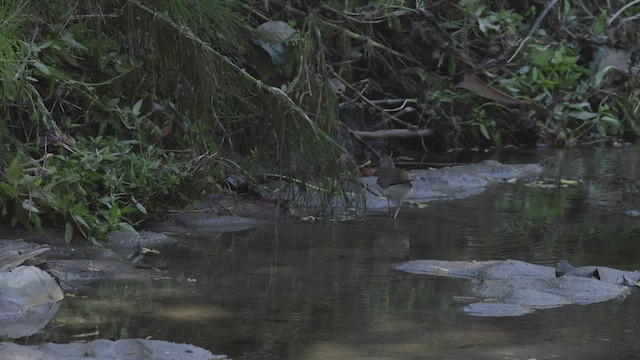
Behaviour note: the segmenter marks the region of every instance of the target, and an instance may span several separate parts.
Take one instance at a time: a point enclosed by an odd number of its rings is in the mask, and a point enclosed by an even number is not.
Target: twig
[[[334,70],[330,68],[330,73],[334,76],[339,79],[362,100],[379,111],[386,116],[403,125],[409,128],[417,129],[417,127],[400,119],[394,115],[387,114],[387,110],[377,105],[374,101],[370,100],[363,95],[355,88],[339,76]]]
[[[408,113],[415,112],[415,108],[411,107],[406,107],[392,115],[396,118],[400,116],[402,116]],[[384,123],[388,122],[388,119],[383,119],[378,123],[373,126],[373,128],[377,128],[384,124]],[[411,126],[415,131],[416,127],[415,126]],[[389,111],[397,111],[395,110],[386,110]]]
[[[611,25],[616,18],[622,13],[632,6],[636,4],[640,3],[640,0],[635,0],[628,4],[627,4],[621,8],[614,14],[612,16],[607,22],[607,26],[611,26]]]
[[[206,52],[214,55],[227,65],[242,75],[243,78],[251,82],[261,90],[266,91],[287,103],[293,111],[302,117],[310,126],[316,136],[318,132],[318,127],[300,107],[282,90],[276,87],[270,86],[257,79],[235,63],[227,56],[219,52],[206,42],[196,37],[189,27],[184,25],[181,26],[173,21],[165,14],[155,11],[139,2],[134,0],[129,0],[130,3],[135,5],[140,9],[154,16],[155,19],[160,19],[168,25],[179,31],[179,34],[192,41],[198,45]]]
[[[359,142],[366,148],[380,158],[382,158],[382,156],[366,141],[357,134],[350,130],[343,124],[343,127],[345,127],[351,136],[357,140]]]
[[[384,105],[391,105],[402,104],[397,110],[399,110],[405,106],[408,102],[415,103],[417,99],[380,99],[378,100],[370,100],[370,103]],[[357,107],[359,108],[363,106],[363,104],[356,103],[352,101],[347,101],[349,102],[344,102],[339,104],[340,109],[352,107]]]
[[[422,63],[402,53],[396,51],[368,37],[364,36],[343,28],[337,25],[327,21],[323,21],[323,25],[324,24],[333,29],[344,33],[350,37],[357,40],[363,41],[370,45],[374,48],[377,48],[388,52],[393,55],[397,57],[408,61],[422,68],[425,66]],[[286,5],[287,10],[300,15],[305,15],[307,14],[288,5]]]
[[[389,18],[388,14],[381,15],[367,20],[361,20],[355,17],[357,15],[362,15],[359,13],[353,13],[349,14],[345,12],[339,11],[327,5],[322,4],[322,8],[331,11],[342,16],[348,20],[353,21],[359,23],[368,24],[372,24],[385,22]],[[412,13],[416,13],[416,10],[402,8],[399,10],[395,10],[390,13],[397,17],[403,16]]]
[[[545,17],[552,7],[556,4],[558,0],[551,0],[544,8],[537,18],[529,32],[527,36],[528,37],[532,37],[535,32],[538,28]]]
[[[31,55],[33,46],[34,46],[35,40],[36,37],[39,32],[39,27],[37,24],[36,27],[33,32],[33,35],[28,47],[27,48],[27,53],[19,69],[14,76],[14,81],[17,80],[22,73],[25,69]]]

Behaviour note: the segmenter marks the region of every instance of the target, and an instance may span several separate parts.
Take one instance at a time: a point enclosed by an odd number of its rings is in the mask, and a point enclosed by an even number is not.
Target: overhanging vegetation
[[[204,193],[224,190],[224,179],[232,173],[259,187],[259,179],[278,179],[277,192],[323,211],[336,206],[351,206],[355,163],[352,157],[365,158],[383,150],[390,138],[394,147],[410,151],[545,143],[554,146],[616,141],[638,136],[638,51],[629,44],[638,44],[637,19],[639,4],[609,10],[607,1],[549,2],[545,8],[537,2],[468,1],[427,3],[398,1],[366,2],[245,3],[216,0],[184,1],[136,1],[130,0],[45,2],[9,0],[0,4],[0,75],[3,97],[0,107],[0,196],[3,220],[40,228],[44,223],[66,228],[67,239],[78,233],[96,242],[115,229],[129,229],[138,222],[191,204]],[[341,202],[330,201],[342,193]]]

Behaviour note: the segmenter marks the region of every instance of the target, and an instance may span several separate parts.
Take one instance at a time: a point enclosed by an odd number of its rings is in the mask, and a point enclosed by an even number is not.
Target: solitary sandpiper
[[[391,213],[390,200],[398,201],[398,206],[393,218],[395,219],[399,213],[401,200],[406,197],[412,187],[411,182],[405,171],[402,170],[395,167],[393,160],[390,156],[383,156],[381,166],[378,175],[377,183],[383,196],[387,198],[389,211]]]

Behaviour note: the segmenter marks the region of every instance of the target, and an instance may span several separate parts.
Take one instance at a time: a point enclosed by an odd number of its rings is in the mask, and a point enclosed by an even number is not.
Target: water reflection
[[[396,221],[381,213],[346,222],[297,223],[267,226],[234,234],[201,234],[184,240],[203,255],[167,259],[168,269],[145,283],[105,283],[67,298],[54,322],[40,335],[27,341],[75,341],[73,335],[97,333],[93,338],[148,337],[190,343],[239,359],[489,359],[570,358],[593,359],[633,357],[639,349],[637,320],[640,310],[640,297],[635,294],[623,301],[586,306],[570,306],[510,319],[473,318],[462,313],[468,281],[412,275],[389,270],[389,264],[415,259],[482,260],[511,258],[548,265],[565,258],[575,265],[598,264],[631,270],[640,268],[640,220],[622,215],[626,209],[640,209],[637,180],[640,170],[639,149],[616,149],[576,150],[546,154],[555,158],[557,165],[544,175],[552,179],[570,179],[583,181],[577,186],[553,189],[532,188],[523,183],[499,184],[470,199],[432,203],[426,209],[404,208]]]

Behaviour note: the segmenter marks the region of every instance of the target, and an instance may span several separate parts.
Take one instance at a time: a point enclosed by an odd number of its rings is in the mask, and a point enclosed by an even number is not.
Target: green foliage
[[[502,9],[495,11],[489,8],[487,4],[473,0],[460,0],[459,5],[468,12],[476,19],[479,29],[484,36],[490,36],[498,34],[505,35],[516,35],[521,31],[524,26],[523,21],[524,17],[511,9]]]
[[[601,9],[599,15],[595,21],[591,24],[589,31],[590,34],[594,36],[601,36],[604,32],[606,28],[606,24],[608,19],[609,19],[610,15],[607,10],[608,9]]]
[[[159,211],[176,198],[176,189],[194,179],[189,175],[194,172],[193,163],[181,164],[175,153],[164,151],[156,147],[140,148],[138,141],[120,141],[98,137],[90,139],[82,139],[77,143],[77,152],[66,155],[50,155],[40,161],[31,160],[22,165],[23,157],[16,157],[6,171],[6,181],[0,182],[0,197],[3,201],[3,216],[10,216],[12,224],[19,222],[25,226],[34,225],[41,229],[43,215],[50,225],[66,227],[66,240],[71,240],[74,229],[93,242],[105,239],[112,230],[134,231],[130,225],[148,216],[147,208]]]
[[[519,69],[516,77],[511,85],[525,96],[529,96],[537,101],[547,101],[553,98],[556,91],[571,91],[580,85],[579,80],[588,78],[584,75],[589,75],[591,71],[577,64],[581,57],[575,55],[573,50],[562,44],[550,45],[529,44],[522,57],[522,61],[528,64]]]
[[[486,109],[483,107],[476,107],[470,115],[471,122],[464,124],[466,125],[470,125],[477,128],[477,130],[483,138],[499,146],[501,145],[501,133],[497,129],[496,123],[495,119],[491,119],[488,115]]]
[[[348,193],[353,167],[334,138],[348,124],[339,122],[346,117],[371,127],[431,128],[442,133],[448,147],[518,143],[518,133],[532,132],[542,138],[565,134],[570,143],[606,139],[630,132],[638,133],[638,92],[631,82],[624,91],[604,91],[587,70],[590,37],[611,37],[611,43],[637,43],[638,32],[623,25],[614,30],[609,23],[611,11],[594,2],[558,2],[536,30],[532,28],[543,7],[540,3],[492,1],[424,2],[408,3],[400,0],[273,3],[244,3],[219,0],[183,1],[63,0],[56,3],[10,0],[0,3],[0,85],[4,97],[0,104],[0,194],[5,217],[13,222],[38,227],[47,222],[66,227],[69,238],[73,229],[96,241],[114,228],[126,228],[148,215],[159,214],[169,206],[182,207],[225,177],[225,164],[248,163],[242,173],[259,176],[266,172],[280,179],[273,192],[327,210],[334,195]],[[282,42],[283,63],[260,62],[265,50],[254,43],[255,30],[266,18],[289,24],[293,35]],[[486,96],[455,86],[465,72],[474,72],[480,88],[487,84],[504,97]],[[51,133],[79,141],[70,153],[52,155]],[[395,113],[403,118],[388,119]],[[242,160],[226,161],[224,156]]]
[[[43,181],[36,176],[23,174],[21,164],[22,156],[18,155],[13,160],[7,168],[4,174],[4,181],[0,181],[0,200],[2,200],[2,209],[1,213],[2,217],[10,216],[12,227],[19,223],[29,227],[33,226],[42,231],[42,223],[40,215],[41,211],[37,206],[37,199],[41,194],[36,191]]]
[[[579,64],[581,58],[574,51],[563,44],[554,44],[542,45],[534,43],[527,45],[518,62],[526,64],[518,69],[511,78],[502,80],[502,84],[512,92],[522,98],[528,98],[552,108],[551,114],[553,121],[541,125],[547,132],[553,133],[570,129],[568,136],[572,145],[578,138],[588,138],[597,139],[619,134],[621,127],[620,121],[612,111],[609,105],[610,101],[606,98],[595,104],[586,100],[592,95],[591,76],[591,71]]]
[[[330,196],[343,190],[335,185],[335,179],[348,168],[347,162],[337,163],[340,149],[327,133],[338,127],[335,95],[329,90],[328,81],[318,82],[315,71],[326,73],[327,67],[323,57],[308,56],[318,48],[318,27],[308,26],[300,36],[288,43],[297,53],[287,66],[291,83],[281,88],[267,86],[246,71],[244,62],[256,49],[252,43],[247,5],[219,0],[187,1],[86,1],[64,0],[53,5],[49,3],[12,1],[0,4],[0,48],[6,55],[0,65],[0,77],[5,99],[0,105],[0,145],[0,197],[4,218],[23,225],[39,227],[45,224],[65,227],[69,240],[74,230],[93,241],[100,241],[113,229],[127,229],[147,215],[162,214],[169,206],[182,207],[199,198],[202,191],[216,190],[216,183],[225,177],[223,164],[235,164],[218,154],[223,147],[228,155],[248,155],[254,149],[264,163],[277,163],[291,186],[304,186],[308,182],[318,183]],[[56,139],[49,139],[50,134],[77,141],[70,153],[51,155]],[[30,22],[35,14],[38,22]]]
[[[518,107],[527,109],[509,115],[509,111],[500,110],[501,105],[451,93],[448,98],[464,110],[458,117],[455,111],[448,110],[450,119],[464,119],[457,122],[459,135],[467,141],[488,141],[497,146],[518,138],[521,124],[526,124],[529,132],[537,131],[541,140],[547,140],[550,144],[571,145],[587,141],[601,141],[632,134],[640,135],[636,122],[637,112],[633,108],[635,93],[624,88],[594,89],[594,76],[598,85],[603,74],[593,74],[587,69],[593,47],[600,45],[574,39],[605,39],[619,46],[622,38],[628,48],[636,43],[640,33],[623,25],[612,30],[610,22],[612,10],[597,2],[579,2],[561,1],[554,5],[538,25],[543,26],[535,31],[531,27],[541,14],[542,6],[491,1],[474,1],[460,0],[457,7],[468,16],[460,19],[460,13],[442,13],[444,20],[438,23],[448,30],[457,52],[449,54],[448,68],[457,71],[471,66],[476,74],[481,70],[484,80],[493,86],[525,102]],[[552,139],[561,135],[567,138],[568,142],[555,143]],[[629,86],[635,87],[628,77],[618,76],[618,80],[629,80]],[[510,121],[506,116],[522,118],[521,122]],[[498,112],[488,110],[487,105],[496,107]],[[633,12],[630,8],[625,15],[632,16]],[[480,105],[485,110],[477,110]]]

